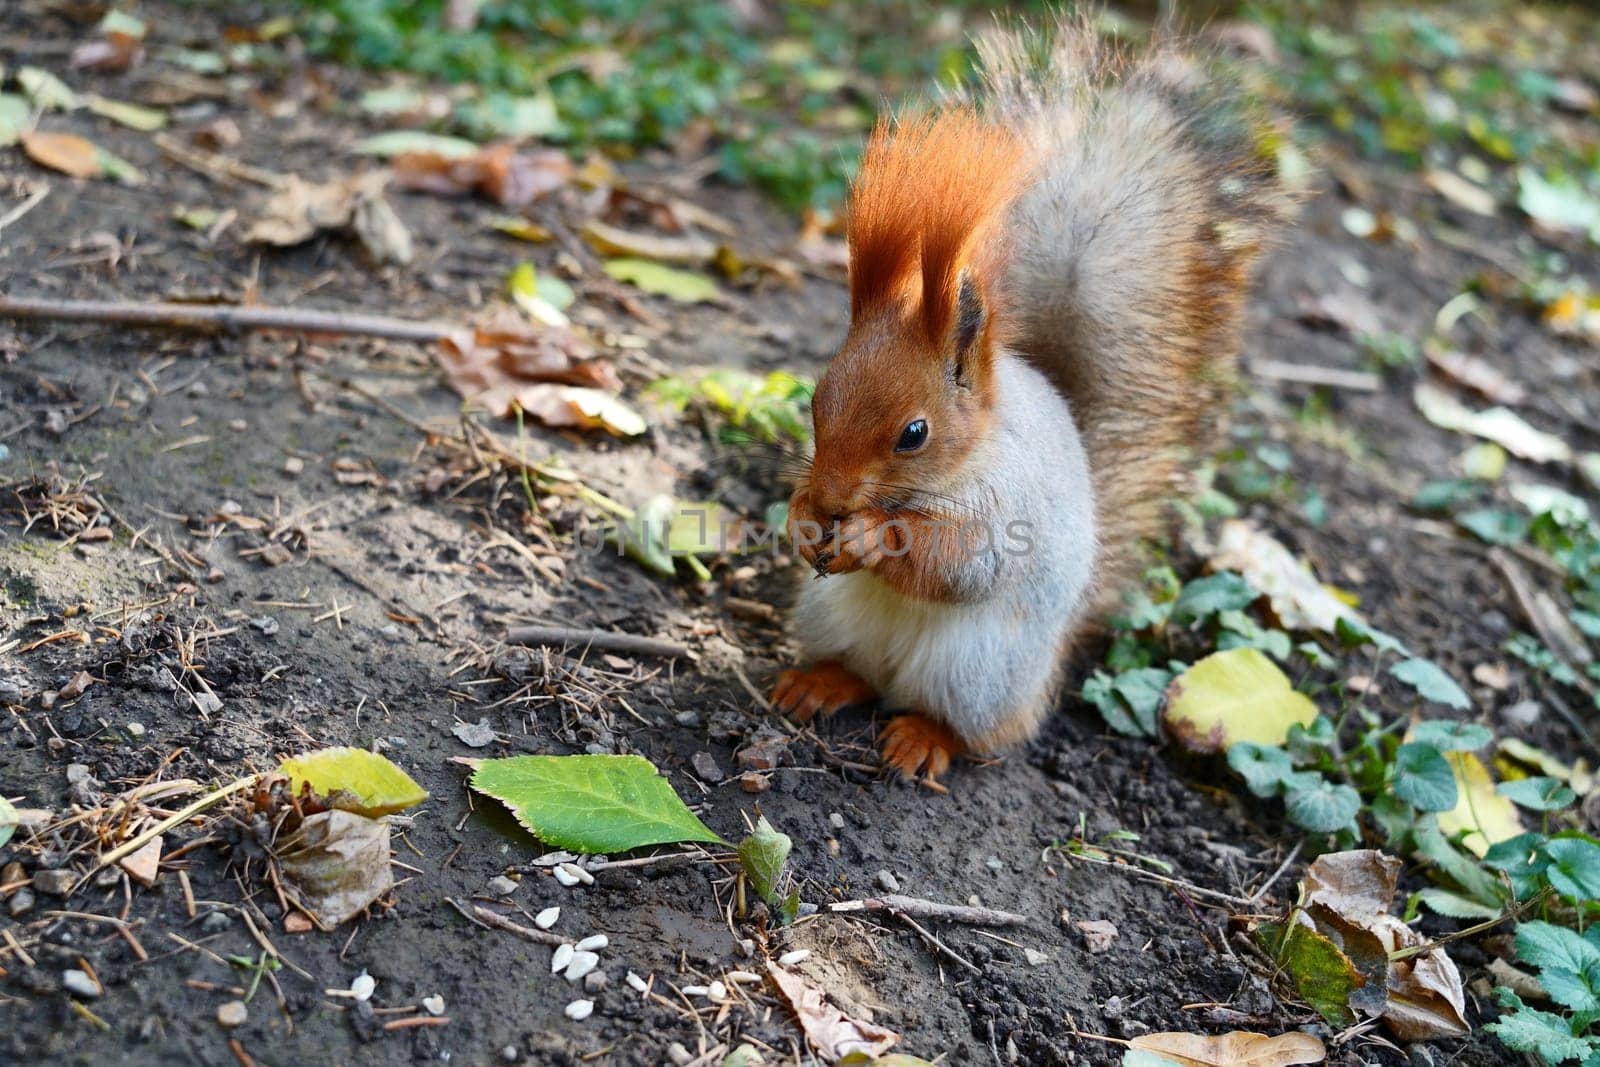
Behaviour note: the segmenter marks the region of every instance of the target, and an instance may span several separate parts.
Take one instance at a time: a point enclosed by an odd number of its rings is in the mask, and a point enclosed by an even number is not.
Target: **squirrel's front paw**
[[[908,547],[909,532],[904,523],[895,521],[886,512],[870,511],[852,516],[840,524],[816,561],[819,572],[838,574],[864,569],[871,570],[886,559],[904,554]]]
[[[939,792],[945,792],[945,787],[937,781],[937,776],[947,770],[953,757],[966,751],[966,745],[947,726],[922,714],[907,714],[892,718],[879,735],[879,743],[884,763],[914,781],[919,770],[924,772],[923,784]]]
[[[771,698],[774,706],[803,723],[818,715],[828,716],[845,707],[867,703],[875,699],[877,694],[869,684],[834,661],[822,661],[809,668],[788,670],[781,673]]]

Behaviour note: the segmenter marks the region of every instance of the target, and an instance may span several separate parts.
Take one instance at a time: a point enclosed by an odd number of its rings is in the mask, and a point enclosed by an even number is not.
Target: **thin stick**
[[[945,944],[941,940],[902,911],[895,911],[894,917],[907,924],[927,942],[939,952],[961,965],[972,973],[980,975],[984,972],[980,968]]]
[[[39,183],[22,202],[0,217],[0,232],[22,218],[41,202],[51,191],[50,183]]]
[[[505,637],[508,643],[528,646],[570,649],[590,649],[627,655],[643,655],[667,658],[677,658],[687,656],[689,652],[687,646],[673,641],[611,631],[539,625],[523,625],[509,628]]]
[[[883,913],[897,914],[914,918],[981,926],[1008,926],[1029,924],[1029,918],[1020,914],[974,906],[944,904],[933,901],[895,894],[878,897],[834,903],[823,907],[818,914]]]
[[[553,947],[571,943],[570,939],[542,930],[523,926],[491,910],[475,904],[468,906],[453,898],[446,897],[446,901],[464,916],[475,922],[509,932],[530,941]]]
[[[64,300],[0,296],[0,318],[81,322],[216,331],[275,331],[351,335],[428,343],[440,340],[456,329],[449,324],[408,320],[367,314],[262,306],[230,306]]]
[[[1273,380],[1343,389],[1361,392],[1378,392],[1382,386],[1382,379],[1376,374],[1292,363],[1274,360],[1254,360],[1249,363],[1249,370],[1256,376]]]
[[[1134,866],[1109,862],[1062,850],[1059,854],[1068,858],[1091,864],[1110,867],[1136,878],[1176,889],[1196,896],[1208,898],[1229,906],[1249,908],[1254,907],[1254,900],[1209,889],[1178,879],[1172,878]]]
[[[245,776],[202,797],[168,818],[103,856],[75,890],[96,872],[131,854],[152,840],[256,781],[257,776],[253,774]]]
[[[1259,903],[1299,856],[1303,846],[1303,840],[1296,843],[1294,847],[1271,876],[1255,891],[1251,895],[1249,899],[1252,905]]]

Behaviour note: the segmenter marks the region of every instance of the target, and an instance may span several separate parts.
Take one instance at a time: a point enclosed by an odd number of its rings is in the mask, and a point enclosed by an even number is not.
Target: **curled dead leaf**
[[[1139,1035],[1129,1042],[1129,1047],[1152,1053],[1181,1067],[1288,1067],[1292,1065],[1322,1063],[1327,1055],[1321,1040],[1307,1033],[1290,1032],[1275,1036],[1236,1031],[1216,1036],[1177,1032],[1165,1032]]]
[[[1229,520],[1223,523],[1218,535],[1217,548],[1210,561],[1213,570],[1236,570],[1256,589],[1267,595],[1273,611],[1284,628],[1332,633],[1340,616],[1361,620],[1359,615],[1327,586],[1320,583],[1308,566],[1300,561],[1278,540],[1246,520]]]
[[[383,194],[390,177],[387,171],[377,171],[321,183],[311,183],[294,176],[266,201],[257,220],[245,234],[246,241],[284,247],[298,245],[325,231],[353,231],[376,262],[409,263],[414,256],[411,234]]]
[[[824,991],[803,977],[774,963],[768,963],[768,972],[774,984],[788,1002],[798,1019],[808,1043],[826,1062],[833,1063],[855,1052],[873,1057],[882,1055],[899,1040],[899,1034],[875,1024],[850,1018],[827,1001]]]
[[[336,808],[308,817],[279,847],[276,854],[289,883],[305,908],[331,927],[356,916],[393,887],[390,865],[390,829],[387,821],[369,818]]]
[[[486,146],[467,156],[450,156],[433,151],[403,152],[393,159],[395,183],[398,188],[451,196],[477,192],[503,206],[522,207],[570,183],[575,169],[565,153],[553,149],[520,154],[512,144]]]

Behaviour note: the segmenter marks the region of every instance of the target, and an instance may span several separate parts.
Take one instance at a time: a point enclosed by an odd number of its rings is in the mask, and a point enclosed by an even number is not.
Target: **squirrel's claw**
[[[834,661],[822,661],[809,668],[788,670],[780,674],[771,698],[775,707],[803,723],[819,715],[828,716],[843,708],[872,701],[878,696],[870,685]]]
[[[880,734],[879,743],[885,765],[898,771],[909,779],[915,780],[919,770],[924,773],[923,784],[939,792],[945,792],[945,788],[936,778],[949,768],[953,757],[965,751],[966,746],[947,726],[921,714],[905,714],[891,719]]]

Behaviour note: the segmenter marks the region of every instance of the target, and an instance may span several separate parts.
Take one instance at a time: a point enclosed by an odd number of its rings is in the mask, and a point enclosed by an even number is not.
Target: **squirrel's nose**
[[[835,479],[814,479],[811,491],[811,499],[813,511],[818,517],[829,523],[841,522],[850,515],[850,499],[854,494],[854,486]]]

